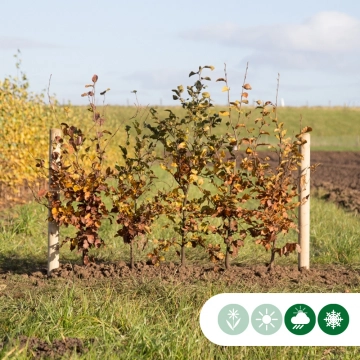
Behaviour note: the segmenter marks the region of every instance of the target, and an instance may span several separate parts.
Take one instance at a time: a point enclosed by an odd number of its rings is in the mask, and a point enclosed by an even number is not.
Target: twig
[[[54,106],[51,100],[50,93],[50,89],[52,74],[50,74],[48,85],[47,92],[49,102],[50,106],[51,109],[59,126],[60,126],[59,122],[57,118]]]
[[[236,125],[239,125],[240,120],[241,116],[242,103],[243,97],[244,86],[246,82],[247,75],[248,69],[248,62],[247,62],[245,71],[243,83],[242,88],[243,90],[241,92],[240,103],[239,110],[238,121]]]

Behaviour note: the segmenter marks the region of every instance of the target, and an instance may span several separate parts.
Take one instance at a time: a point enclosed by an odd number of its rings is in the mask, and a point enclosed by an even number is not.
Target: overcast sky
[[[177,105],[172,99],[172,89],[181,84],[185,86],[192,84],[195,79],[187,77],[190,71],[197,70],[199,65],[214,65],[216,70],[205,73],[214,80],[222,76],[225,62],[233,100],[238,99],[246,65],[249,61],[248,80],[253,89],[249,95],[250,100],[275,100],[277,77],[280,72],[279,101],[282,97],[286,105],[343,105],[360,106],[360,0],[309,0],[295,1],[275,0],[271,1],[211,0],[183,0],[179,2],[160,0],[147,1],[143,0],[86,0],[41,1],[37,0],[12,0],[1,2],[0,61],[0,79],[16,74],[14,55],[19,48],[22,54],[22,68],[29,78],[31,90],[39,92],[46,88],[52,73],[51,90],[61,103],[69,100],[74,104],[87,104],[87,99],[80,96],[85,90],[84,85],[89,83],[93,74],[99,75],[98,90],[111,89],[106,98],[106,103],[125,105],[134,101],[132,90],[137,90],[140,104]],[[214,83],[208,88],[216,103],[226,103],[226,94],[221,92],[222,83]]]

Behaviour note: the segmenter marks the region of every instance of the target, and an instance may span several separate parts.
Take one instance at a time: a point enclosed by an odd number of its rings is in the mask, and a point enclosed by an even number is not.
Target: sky
[[[360,106],[360,0],[309,0],[295,1],[275,0],[271,1],[215,0],[183,0],[179,2],[160,0],[147,1],[143,0],[96,0],[56,1],[34,0],[13,0],[0,3],[2,17],[0,31],[0,80],[17,74],[14,56],[20,48],[22,61],[21,68],[28,78],[31,90],[36,93],[47,91],[51,74],[50,92],[62,103],[70,102],[75,105],[88,105],[87,97],[80,97],[94,74],[98,75],[97,91],[112,89],[106,94],[105,103],[112,105],[131,105],[136,101],[132,90],[136,90],[139,103],[143,105],[179,105],[172,98],[173,90],[179,85],[190,86],[197,78],[188,76],[191,71],[197,71],[199,66],[212,65],[216,70],[205,69],[202,75],[212,77],[208,89],[215,104],[226,104],[228,95],[220,90],[224,84],[214,80],[224,76],[225,63],[229,84],[231,101],[239,100],[247,63],[248,67],[246,80],[252,87],[248,100],[276,101],[277,84],[279,79],[278,102],[290,106]],[[98,95],[99,104],[103,101]]]

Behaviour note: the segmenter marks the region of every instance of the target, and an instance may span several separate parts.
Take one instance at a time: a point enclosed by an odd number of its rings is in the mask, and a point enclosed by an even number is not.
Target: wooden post
[[[307,141],[306,144],[302,145],[300,149],[303,159],[301,162],[300,177],[300,192],[299,190],[300,201],[305,198],[307,198],[306,202],[299,207],[299,229],[298,242],[302,251],[298,255],[298,266],[299,270],[303,268],[308,269],[310,268],[310,133],[305,133],[302,138]]]
[[[50,275],[51,271],[59,267],[59,226],[54,222],[48,222],[48,275]],[[58,189],[53,189],[51,185],[52,185],[51,172],[52,174],[51,165],[53,160],[52,155],[53,152],[58,152],[60,155],[60,145],[59,143],[54,150],[54,141],[56,136],[62,136],[62,133],[60,129],[50,129],[49,154],[49,191],[54,192],[56,197],[59,198],[59,193]],[[51,203],[49,202],[50,209],[49,210],[49,218],[51,215]],[[59,162],[59,156],[56,161]]]

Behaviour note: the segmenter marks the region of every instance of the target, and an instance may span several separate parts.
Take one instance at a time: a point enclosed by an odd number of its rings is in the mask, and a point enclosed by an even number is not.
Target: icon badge
[[[277,332],[280,328],[282,324],[282,315],[279,309],[273,305],[269,304],[264,304],[257,307],[253,312],[251,318],[251,322],[254,329],[259,333],[263,335],[271,335]]]
[[[249,316],[245,308],[240,305],[236,304],[229,304],[221,309],[218,316],[218,324],[222,331],[229,335],[238,335],[245,331],[249,323]]]
[[[319,313],[318,318],[318,324],[322,331],[329,335],[338,335],[345,331],[348,326],[349,322],[349,315],[346,309],[340,305],[336,304],[329,304],[322,308]]]
[[[309,333],[314,327],[316,323],[316,317],[315,313],[308,305],[302,304],[297,304],[290,307],[285,314],[284,321],[285,325],[290,332],[296,335],[304,335]]]

